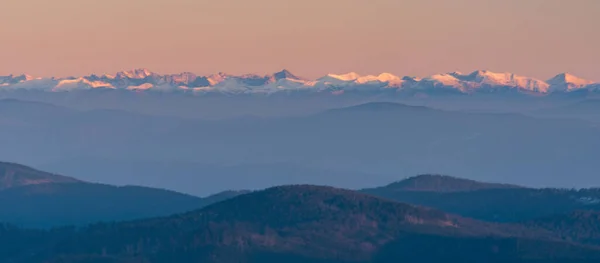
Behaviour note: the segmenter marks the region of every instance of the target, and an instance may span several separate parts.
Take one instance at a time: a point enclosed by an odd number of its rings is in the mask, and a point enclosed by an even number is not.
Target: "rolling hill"
[[[36,170],[26,166],[13,163],[0,162],[0,191],[3,190],[15,187],[44,184],[53,183],[77,183],[81,181],[72,178]]]
[[[243,195],[192,212],[166,217],[120,223],[96,224],[80,230],[68,229],[49,231],[33,231],[5,227],[0,238],[0,244],[13,239],[12,250],[4,250],[0,257],[5,262],[149,262],[153,263],[172,262],[308,262],[312,263],[333,262],[422,262],[432,263],[451,258],[457,262],[559,262],[563,263],[594,262],[600,259],[600,249],[562,241],[551,232],[533,227],[527,228],[520,225],[504,225],[477,221],[447,214],[441,211],[394,202],[347,190],[309,185],[296,185],[272,188]],[[35,242],[27,243],[23,237],[37,237]]]
[[[579,189],[531,188],[502,184],[486,183],[447,176],[431,175],[421,175],[390,184],[386,186],[362,190],[362,192],[402,202],[436,208],[445,211],[463,216],[487,221],[502,222],[520,222],[569,213],[579,210],[600,210],[600,189],[595,188],[587,189]]]
[[[167,190],[143,187],[129,186],[120,187],[108,185],[84,182],[71,178],[39,171],[22,165],[10,163],[0,163],[0,222],[9,223],[24,227],[53,227],[67,225],[82,225],[102,221],[113,221],[128,220],[168,215],[193,210],[237,195],[244,192],[227,192],[203,198],[183,194]]]
[[[434,175],[426,174],[408,178],[404,180],[396,182],[380,188],[383,191],[403,191],[426,192],[438,192],[442,193],[455,192],[472,191],[494,189],[509,189],[522,188],[522,187],[514,185],[494,183],[486,183],[473,180],[459,178],[443,175]],[[376,189],[371,190],[376,192]]]

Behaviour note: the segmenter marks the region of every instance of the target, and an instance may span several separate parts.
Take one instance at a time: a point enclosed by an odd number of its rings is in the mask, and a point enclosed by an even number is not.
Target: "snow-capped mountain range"
[[[114,75],[92,75],[79,77],[57,78],[37,78],[27,75],[18,75],[0,76],[0,90],[18,90],[22,89],[54,92],[97,89],[119,89],[139,92],[144,91],[175,91],[188,92],[196,94],[209,93],[242,94],[270,94],[280,92],[306,91],[341,93],[348,91],[361,91],[432,92],[438,91],[453,92],[458,94],[489,93],[504,91],[515,91],[528,94],[535,94],[566,93],[580,90],[589,91],[600,91],[600,83],[582,79],[567,73],[560,74],[546,81],[518,75],[511,73],[499,73],[483,70],[477,71],[467,74],[456,72],[432,75],[424,78],[408,77],[401,77],[386,73],[362,76],[353,72],[345,74],[330,74],[314,80],[305,79],[297,76],[286,70],[263,76],[251,74],[238,76],[221,73],[214,74],[207,76],[201,76],[188,72],[177,74],[158,74],[146,69],[136,69],[119,72]]]

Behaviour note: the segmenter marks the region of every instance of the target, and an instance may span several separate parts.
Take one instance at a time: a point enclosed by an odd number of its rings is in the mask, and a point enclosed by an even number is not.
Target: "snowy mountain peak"
[[[522,76],[507,72],[499,73],[486,70],[477,70],[467,75],[463,75],[459,73],[451,73],[449,74],[462,81],[471,82],[475,87],[488,86],[504,87],[515,88],[526,91],[546,93],[547,92],[549,85],[543,81],[533,78]]]
[[[565,91],[569,91],[579,89],[591,84],[593,84],[593,81],[586,80],[573,75],[568,73],[562,73],[548,80],[547,82],[550,86],[550,92]]]
[[[92,81],[87,79],[83,77],[77,78],[71,78],[59,80],[53,89],[54,91],[58,91],[63,90],[61,91],[80,89],[105,88],[115,89],[115,87],[109,83],[98,80],[94,80]]]
[[[499,73],[493,72],[486,70],[478,70],[473,72],[466,76],[464,76],[468,78],[472,81],[481,82],[487,81],[499,83],[506,83],[513,79],[515,75],[511,73]]]
[[[389,73],[382,73],[376,76],[372,75],[370,75],[358,77],[355,81],[360,84],[373,83],[377,82],[382,83],[387,83],[390,85],[398,85],[402,83],[402,79],[399,77]]]
[[[378,78],[381,80],[387,80],[396,79],[400,79],[399,77],[390,73],[385,72],[380,74],[379,73]]]
[[[327,75],[329,77],[344,81],[352,81],[356,80],[360,78],[360,75],[355,72],[348,72],[350,73],[342,74],[331,74],[331,73]]]
[[[578,77],[572,74],[568,73],[561,73],[556,76],[548,81],[549,83],[558,80],[564,82],[566,82],[578,84],[588,84],[592,83],[592,81],[586,80]]]
[[[221,72],[207,76],[199,76],[188,71],[176,74],[157,74],[147,69],[141,68],[116,73],[116,75],[92,75],[80,77],[56,78],[34,78],[28,75],[16,75],[0,76],[0,89],[7,90],[66,91],[105,88],[125,90],[134,90],[138,92],[155,91],[168,92],[212,93],[235,94],[270,94],[281,91],[320,92],[342,94],[355,91],[376,92],[391,88],[407,94],[426,93],[454,94],[459,93],[468,94],[481,93],[516,92],[526,94],[545,94],[551,92],[568,92],[579,89],[583,89],[595,92],[600,91],[599,84],[564,72],[545,82],[537,79],[506,72],[500,73],[484,70],[478,70],[466,74],[455,72],[433,75],[425,78],[409,77],[400,77],[390,73],[362,76],[354,72],[343,74],[329,74],[315,80],[303,79],[284,69],[273,74],[261,75],[254,74],[232,75]]]
[[[217,72],[219,73],[212,74],[207,77],[208,83],[209,81],[210,86],[214,86],[224,81],[225,80],[231,76],[227,74],[222,72]]]
[[[27,74],[16,75],[10,74],[12,75],[4,76],[0,76],[0,86],[6,86],[24,82],[25,82],[37,79]]]
[[[137,68],[139,69],[135,69],[127,71],[118,72],[116,75],[117,78],[122,78],[139,79],[143,79],[150,76],[154,75],[154,73],[147,69],[143,68]]]
[[[460,72],[453,72],[445,74],[440,75],[447,75],[463,81],[477,82],[481,83],[486,82],[505,83],[513,79],[516,75],[509,73],[499,73],[493,72],[486,70],[477,70],[468,74],[464,74]]]
[[[451,74],[436,74],[425,78],[424,80],[429,81],[437,82],[448,86],[452,86],[459,85],[459,79],[455,76]]]

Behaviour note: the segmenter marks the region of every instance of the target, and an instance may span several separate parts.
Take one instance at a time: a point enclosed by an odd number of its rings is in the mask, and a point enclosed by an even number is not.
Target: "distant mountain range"
[[[221,94],[269,94],[285,92],[325,92],[339,95],[345,92],[387,92],[411,94],[420,93],[453,93],[458,94],[515,92],[525,94],[539,95],[555,93],[569,93],[578,91],[593,92],[600,92],[600,83],[579,78],[567,73],[560,74],[546,81],[510,73],[497,73],[485,70],[481,70],[466,74],[456,72],[432,75],[424,78],[395,76],[389,73],[362,76],[353,72],[345,74],[331,74],[312,80],[301,78],[286,70],[267,75],[248,74],[239,76],[220,73],[207,76],[201,76],[188,72],[176,74],[159,74],[146,69],[135,69],[116,73],[112,75],[93,75],[78,77],[54,78],[38,78],[27,75],[16,75],[0,76],[0,90],[36,90],[57,92],[78,90],[107,89],[128,90],[138,92],[146,91],[179,92],[198,94],[216,93]]]

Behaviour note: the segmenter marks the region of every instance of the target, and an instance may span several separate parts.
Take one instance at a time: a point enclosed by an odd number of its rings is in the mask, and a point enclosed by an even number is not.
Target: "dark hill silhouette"
[[[404,180],[390,184],[381,188],[382,189],[386,189],[392,191],[406,191],[429,192],[449,192],[472,191],[488,189],[507,189],[522,188],[522,187],[514,185],[494,183],[486,183],[473,180],[464,179],[443,175],[426,174],[408,178]]]
[[[81,181],[74,178],[58,175],[37,170],[23,165],[12,163],[0,162],[0,190],[8,189],[8,188],[31,185],[54,183],[76,183]]]
[[[364,262],[438,262],[442,259],[455,259],[459,262],[561,262],[565,263],[592,262],[600,259],[600,251],[595,248],[557,241],[546,231],[526,228],[516,225],[501,225],[472,220],[446,214],[440,211],[398,203],[347,190],[307,185],[297,185],[272,188],[238,196],[196,211],[167,217],[121,223],[96,224],[80,230],[66,229],[49,232],[35,232],[8,228],[0,238],[0,243],[9,238],[22,243],[12,243],[13,253],[6,250],[0,257],[3,262],[18,259],[22,262],[148,262],[152,263],[173,262],[246,262],[250,263],[299,262],[319,263]],[[27,243],[23,237],[34,237],[39,236],[33,243]]]
[[[22,165],[10,163],[0,163],[0,222],[6,222],[25,227],[52,227],[64,225],[83,225],[100,221],[112,221],[129,220],[168,215],[198,209],[210,204],[230,198],[244,192],[229,191],[204,198],[197,197],[166,190],[146,187],[128,186],[121,187],[83,182],[73,178],[44,172]]]
[[[200,208],[207,204],[200,198],[165,190],[133,186],[119,187],[99,184],[83,183],[60,184],[52,183],[12,188],[0,192],[0,222],[8,222],[27,227],[52,227],[64,225],[83,225],[100,221],[131,220],[149,217],[162,216],[183,212]]]
[[[600,210],[600,189],[555,189],[551,188],[541,189],[529,188],[503,184],[486,183],[446,176],[430,175],[424,175],[406,179],[383,187],[362,190],[362,192],[402,202],[436,208],[445,211],[463,216],[487,221],[506,222],[516,222],[532,220],[537,218],[567,213],[577,210]]]

